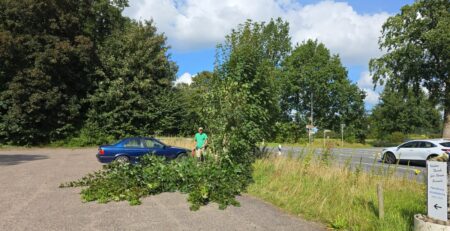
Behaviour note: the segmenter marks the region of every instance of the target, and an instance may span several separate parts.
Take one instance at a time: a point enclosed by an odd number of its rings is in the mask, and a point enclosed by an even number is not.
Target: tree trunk
[[[450,139],[450,92],[446,94],[447,96],[444,105],[444,127],[442,130],[442,138],[445,138]]]
[[[444,108],[444,121],[442,137],[445,138],[449,138],[450,140],[450,109],[448,106]]]

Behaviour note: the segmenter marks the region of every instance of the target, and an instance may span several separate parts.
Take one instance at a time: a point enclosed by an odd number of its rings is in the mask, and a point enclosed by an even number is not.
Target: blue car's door
[[[130,138],[132,139],[128,139],[123,145],[124,151],[126,155],[128,155],[131,161],[135,161],[141,156],[149,152],[148,148],[145,147],[143,142],[141,138]]]
[[[158,156],[163,156],[170,159],[175,158],[176,154],[177,153],[172,153],[170,149],[166,148],[166,146],[157,140],[156,139],[146,138],[144,142],[146,148],[148,148],[151,153],[153,153]]]

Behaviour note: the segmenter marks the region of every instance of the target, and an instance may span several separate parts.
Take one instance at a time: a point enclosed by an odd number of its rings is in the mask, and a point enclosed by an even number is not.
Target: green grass
[[[330,228],[346,230],[411,230],[413,223],[413,215],[419,213],[425,213],[426,207],[425,185],[419,183],[413,179],[401,178],[390,176],[382,177],[359,170],[350,170],[346,167],[334,167],[312,159],[307,155],[304,159],[282,158],[273,158],[258,160],[254,163],[254,183],[248,187],[248,193],[271,203],[292,214],[311,220],[327,224]],[[376,188],[378,183],[382,184],[384,190],[385,210],[385,216],[382,220],[378,218],[378,203],[376,193]],[[372,172],[380,171],[376,169]]]

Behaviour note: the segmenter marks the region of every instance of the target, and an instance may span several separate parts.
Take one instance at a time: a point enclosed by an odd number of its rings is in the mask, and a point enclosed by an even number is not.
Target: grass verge
[[[309,145],[307,141],[300,143],[281,143],[282,146],[297,147],[302,147],[321,148],[325,147],[344,148],[370,148],[374,147],[370,142],[364,143],[366,144],[358,143],[351,143],[344,141],[343,146],[340,139],[331,139],[315,138],[313,142]],[[269,143],[264,143],[269,147],[276,147],[280,144],[279,143],[271,142],[267,142]]]
[[[320,161],[306,157],[297,159],[291,158],[270,158],[257,160],[254,164],[254,183],[248,187],[248,193],[269,202],[292,214],[311,220],[322,222],[335,229],[350,230],[411,230],[413,223],[413,214],[424,213],[426,209],[425,185],[419,183],[413,179],[403,178],[397,178],[391,175],[387,176],[382,176],[361,171],[353,171],[347,167],[330,166]],[[378,182],[384,186],[385,216],[382,220],[378,218],[378,208],[376,190]]]

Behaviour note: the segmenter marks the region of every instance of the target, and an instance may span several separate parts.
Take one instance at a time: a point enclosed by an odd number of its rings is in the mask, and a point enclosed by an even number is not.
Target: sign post
[[[310,125],[306,125],[307,131],[308,129],[309,144],[310,146],[311,144],[311,140],[312,130],[314,127],[312,124]]]
[[[427,180],[427,198],[428,216],[439,220],[446,221],[448,220],[447,213],[447,162],[427,161],[427,169],[428,175]]]

